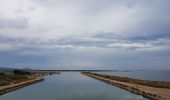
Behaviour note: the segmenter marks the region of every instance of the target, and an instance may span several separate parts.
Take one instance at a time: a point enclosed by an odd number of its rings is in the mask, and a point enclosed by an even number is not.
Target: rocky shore
[[[150,99],[151,100],[170,100],[170,89],[160,88],[156,88],[142,85],[129,83],[127,82],[122,82],[114,80],[108,79],[104,77],[96,75],[90,72],[82,72],[82,74],[98,80],[102,81],[106,83],[111,84],[118,87],[129,91],[136,94],[141,95],[146,98]]]
[[[22,88],[26,86],[40,82],[44,80],[44,78],[40,77],[38,78],[36,78],[25,81],[18,83],[4,86],[0,86],[0,95],[2,95],[15,90]]]

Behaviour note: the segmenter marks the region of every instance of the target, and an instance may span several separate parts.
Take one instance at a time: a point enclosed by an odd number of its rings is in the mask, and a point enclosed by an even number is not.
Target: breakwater
[[[5,86],[0,86],[0,95],[2,95],[15,90],[22,88],[26,86],[34,84],[40,82],[44,80],[41,76],[40,78],[37,78],[26,81],[15,84],[13,84]]]
[[[111,84],[118,87],[129,91],[136,94],[141,95],[146,98],[150,99],[151,100],[170,100],[170,91],[169,89],[161,88],[156,88],[142,85],[129,83],[130,82],[123,82],[110,79],[109,79],[105,77],[103,76],[105,75],[89,72],[82,72],[82,74],[98,80],[102,81],[106,83]]]

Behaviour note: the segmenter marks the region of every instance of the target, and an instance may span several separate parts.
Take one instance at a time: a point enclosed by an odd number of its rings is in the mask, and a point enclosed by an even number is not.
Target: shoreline
[[[34,79],[33,79],[21,82],[20,83],[12,84],[4,86],[0,86],[0,96],[12,91],[25,87],[42,81],[45,79],[43,77],[39,77]]]
[[[92,73],[88,72],[89,73],[85,72],[80,73],[82,74],[90,77],[104,82],[115,86],[131,92],[136,94],[141,95],[145,98],[152,100],[170,100],[170,89],[160,88],[151,87],[137,84],[130,83],[126,82],[122,82],[110,79],[105,78],[100,76],[94,75]]]

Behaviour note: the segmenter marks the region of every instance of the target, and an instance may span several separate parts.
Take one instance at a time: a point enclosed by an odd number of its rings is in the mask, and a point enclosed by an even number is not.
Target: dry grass
[[[152,87],[161,88],[166,88],[170,89],[170,82],[156,81],[144,80],[134,79],[127,77],[113,76],[102,74],[95,73],[89,72],[84,72],[82,73],[86,73],[98,76],[109,79],[123,82],[127,82],[130,83],[143,85]]]

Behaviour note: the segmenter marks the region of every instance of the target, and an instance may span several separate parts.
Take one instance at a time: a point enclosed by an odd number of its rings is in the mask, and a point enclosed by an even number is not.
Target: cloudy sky
[[[37,69],[170,69],[170,0],[0,0],[0,67],[34,68]]]

